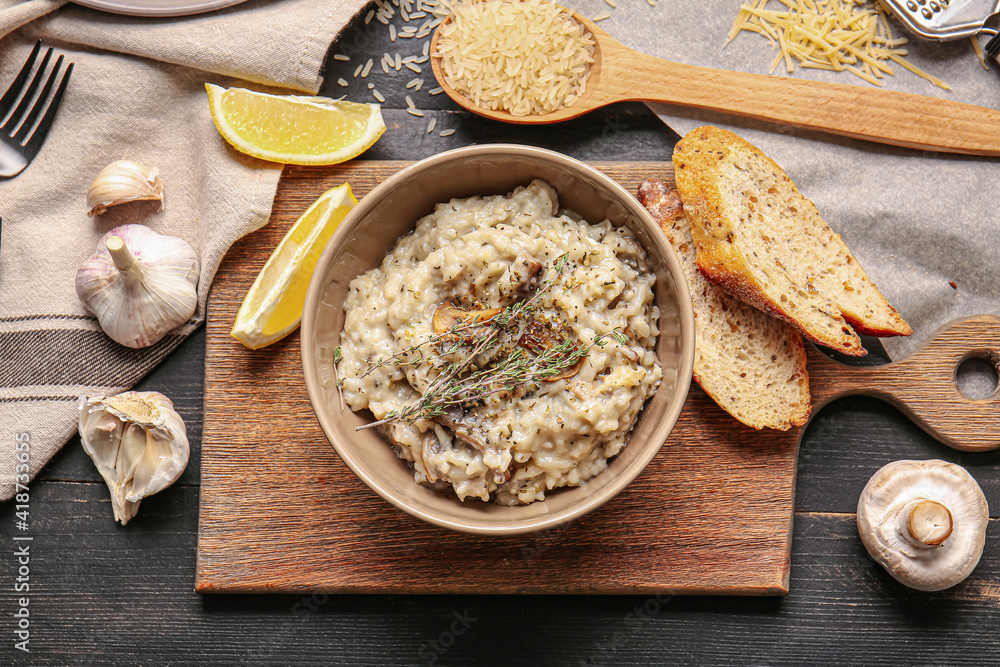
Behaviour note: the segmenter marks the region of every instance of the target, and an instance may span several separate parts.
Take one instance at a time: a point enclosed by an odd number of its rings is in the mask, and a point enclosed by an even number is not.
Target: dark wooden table
[[[3,582],[0,664],[367,664],[371,665],[788,664],[981,664],[1000,661],[1000,535],[992,519],[983,560],[967,582],[942,593],[919,593],[900,586],[868,557],[856,533],[854,511],[859,493],[870,475],[885,463],[902,458],[941,458],[964,465],[979,480],[996,517],[1000,504],[1000,453],[968,454],[950,450],[931,439],[897,411],[871,398],[839,400],[818,414],[805,434],[800,456],[789,596],[784,598],[658,597],[215,595],[202,597],[193,591],[197,537],[205,336],[202,328],[138,386],[170,395],[187,423],[192,446],[191,462],[178,484],[144,501],[137,518],[124,528],[113,523],[107,489],[74,437],[31,486],[33,531],[30,587],[31,653],[14,650],[16,556],[0,557]],[[557,127],[523,128],[485,121],[460,113],[444,96],[430,96],[429,66],[423,91],[406,90],[409,75],[381,76],[377,58],[403,43],[390,44],[385,32],[358,21],[334,50],[352,56],[349,62],[331,60],[326,94],[370,101],[367,80],[352,78],[355,66],[375,57],[372,79],[389,102],[382,109],[389,129],[365,159],[419,159],[454,146],[496,141],[524,143],[554,149],[581,159],[667,160],[677,137],[641,104],[622,104]],[[0,504],[0,524],[8,546],[15,507]],[[426,116],[418,118],[405,111],[407,93]],[[438,120],[434,133],[425,132],[430,117]],[[335,83],[340,77],[352,83],[347,89]],[[451,128],[456,134],[440,138],[439,131]]]

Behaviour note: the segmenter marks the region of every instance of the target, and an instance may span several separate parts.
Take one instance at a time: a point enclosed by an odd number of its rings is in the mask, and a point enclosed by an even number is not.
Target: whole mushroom
[[[857,507],[857,523],[860,536],[869,554],[903,585],[922,591],[938,591],[954,586],[969,576],[978,563],[983,551],[989,514],[987,502],[978,484],[963,467],[940,460],[903,460],[888,464],[875,473],[862,491]]]

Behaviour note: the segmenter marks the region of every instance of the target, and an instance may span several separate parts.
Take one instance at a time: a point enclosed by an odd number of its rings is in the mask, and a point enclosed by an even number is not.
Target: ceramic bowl
[[[301,330],[301,342],[305,384],[319,423],[341,459],[374,492],[406,513],[435,525],[467,533],[505,535],[547,529],[583,516],[614,497],[642,472],[668,438],[682,408],[690,382],[695,340],[692,305],[680,264],[656,223],[629,192],[598,170],[572,158],[548,150],[516,145],[479,145],[441,153],[402,169],[369,192],[341,223],[319,260],[308,290]],[[625,448],[609,464],[608,469],[580,486],[547,492],[545,500],[513,508],[471,499],[459,501],[455,496],[415,483],[410,464],[398,458],[390,445],[375,429],[355,430],[374,418],[366,411],[356,413],[341,407],[334,379],[333,357],[344,321],[343,307],[350,281],[379,264],[400,237],[412,231],[418,219],[432,212],[435,204],[466,196],[505,194],[537,177],[546,180],[558,192],[560,204],[595,224],[605,219],[632,229],[645,247],[656,275],[654,292],[660,315],[657,354],[665,376],[655,395],[647,402]]]

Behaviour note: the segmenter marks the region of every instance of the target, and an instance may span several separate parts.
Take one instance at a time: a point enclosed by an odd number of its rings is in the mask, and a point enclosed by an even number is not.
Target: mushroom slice
[[[428,481],[432,483],[436,482],[447,475],[447,469],[439,466],[434,460],[446,451],[441,445],[439,440],[434,432],[429,432],[422,438],[421,459]]]
[[[875,473],[864,488],[858,502],[857,521],[860,537],[870,555],[901,583],[917,590],[936,591],[954,586],[968,577],[980,560],[984,546],[989,512],[985,497],[977,483],[963,467],[940,460],[915,461],[905,460],[888,464]]]
[[[499,455],[499,450],[487,443],[487,436],[483,427],[481,418],[470,412],[464,411],[458,408],[454,408],[445,412],[445,414],[432,417],[434,421],[448,428],[454,433],[455,437],[469,445],[480,453],[485,460],[490,452]],[[513,465],[510,465],[505,471],[490,467],[487,476],[496,484],[502,484],[509,480],[513,472]]]
[[[528,324],[524,332],[516,343],[533,354],[540,355],[560,343],[569,335],[555,331],[551,326],[533,319]],[[581,357],[573,364],[564,368],[557,373],[544,378],[544,382],[552,382],[573,377],[579,372],[585,361],[585,357]]]
[[[497,308],[469,310],[464,309],[450,302],[445,302],[436,309],[432,317],[432,326],[435,334],[445,334],[450,332],[457,326],[461,324],[470,324],[474,325],[487,324],[500,314],[501,309]]]
[[[481,421],[471,413],[458,408],[450,408],[440,415],[433,416],[432,420],[452,430],[456,437],[468,444],[484,455],[488,448],[487,437],[482,427]]]
[[[543,382],[554,382],[559,380],[571,378],[578,374],[585,361],[585,358],[579,358],[574,364],[563,369],[559,373],[544,378]]]

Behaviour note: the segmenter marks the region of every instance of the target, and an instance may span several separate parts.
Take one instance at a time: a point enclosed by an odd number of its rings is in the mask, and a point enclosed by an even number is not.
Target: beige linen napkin
[[[65,0],[0,1],[0,92],[6,88],[39,37],[76,65],[52,131],[36,160],[17,178],[0,182],[0,218],[4,219],[0,241],[0,499],[11,498],[26,459],[30,479],[76,431],[78,396],[119,392],[132,386],[203,322],[209,286],[223,256],[233,241],[267,223],[282,167],[234,152],[219,136],[210,118],[204,86],[205,81],[227,86],[249,81],[316,93],[321,83],[321,68],[330,43],[367,0],[254,0],[223,10],[185,18],[161,19],[118,16],[64,4]],[[109,340],[77,299],[74,282],[77,267],[95,251],[98,240],[108,230],[124,223],[142,223],[159,232],[187,239],[201,255],[199,306],[191,320],[151,348],[133,351]],[[92,218],[87,216],[86,193],[90,182],[104,166],[124,156],[159,169],[166,196],[162,212],[154,201],[124,205]],[[17,442],[30,441],[29,456],[18,459]]]
[[[649,106],[680,135],[704,123],[725,127],[751,141],[781,165],[805,195],[814,201],[831,227],[843,236],[870,276],[915,330],[913,337],[882,340],[893,359],[909,353],[939,327],[956,318],[976,314],[1000,314],[1000,216],[997,204],[1000,193],[1000,159],[960,156],[901,149],[720,114],[653,103]],[[743,33],[724,46],[743,0],[658,0],[654,8],[642,2],[621,3],[600,26],[628,46],[670,60],[722,69],[767,74],[776,52],[761,35]],[[992,71],[983,70],[968,40],[939,44],[910,36],[908,60],[952,85],[947,92],[893,64],[897,74],[884,80],[885,87],[1000,109],[1000,65],[992,61]],[[849,74],[799,68],[790,76],[781,67],[773,74],[864,86],[871,85]],[[590,17],[608,9],[605,0],[564,0]],[[908,36],[898,21],[890,23],[898,36]],[[786,7],[775,0],[767,8],[780,10]]]

